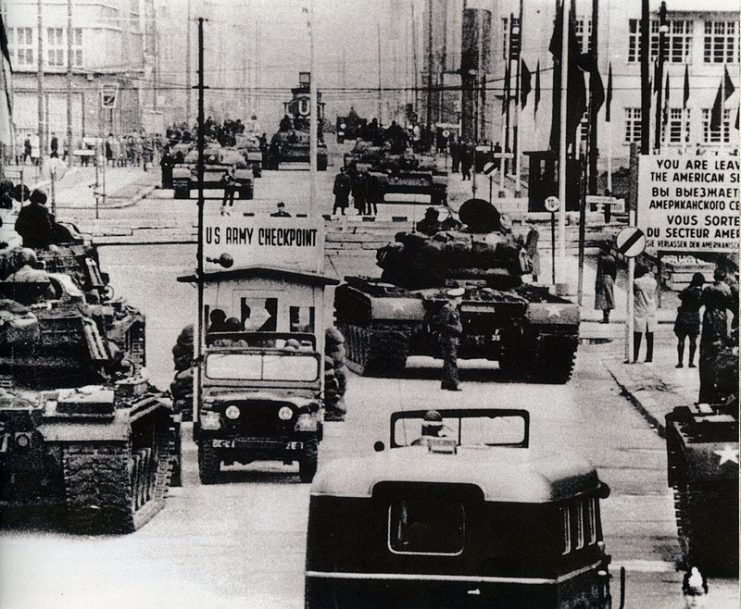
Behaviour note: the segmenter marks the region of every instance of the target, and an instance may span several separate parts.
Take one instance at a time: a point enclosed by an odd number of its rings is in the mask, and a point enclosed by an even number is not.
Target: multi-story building
[[[667,111],[666,123],[663,129],[662,147],[670,151],[685,148],[737,148],[738,132],[734,126],[739,99],[739,8],[736,0],[720,0],[704,7],[695,0],[672,0],[668,4],[668,24],[662,93]],[[485,112],[483,118],[486,124],[480,133],[503,145],[508,133],[511,149],[514,143],[514,124],[519,123],[521,151],[547,150],[551,125],[553,74],[553,58],[548,49],[554,25],[556,1],[550,0],[524,0],[520,25],[520,0],[468,0],[467,7],[482,8],[491,12],[491,71],[486,77]],[[623,2],[600,2],[598,20],[598,65],[605,87],[610,65],[613,73],[611,121],[606,123],[604,107],[598,116],[598,141],[601,169],[605,169],[609,151],[613,159],[613,167],[626,166],[630,144],[640,140],[640,29],[641,1],[627,0]],[[440,25],[463,13],[463,0],[427,0],[433,7],[433,84],[444,76],[446,89],[457,81],[461,57],[450,50],[460,46],[459,25],[446,29]],[[516,61],[511,63],[509,118],[503,103],[506,61],[513,24],[515,33],[521,32],[521,59],[533,74],[527,104],[515,117]],[[710,114],[725,66],[737,91],[727,100],[721,129],[710,130]],[[584,53],[589,49],[592,27],[591,0],[576,0],[575,22],[577,37]],[[658,58],[659,36],[659,0],[651,0],[651,60]],[[446,122],[458,121],[460,108],[453,103],[444,103],[441,112],[433,94],[433,113]],[[535,72],[540,67],[540,102],[535,114]],[[653,148],[657,98],[655,94],[650,119]],[[684,103],[684,83],[685,67],[689,78],[689,98]],[[444,53],[449,63],[441,71],[439,59]],[[586,119],[579,135],[581,141],[586,138]],[[420,91],[422,116],[424,112],[424,91]],[[446,91],[444,96],[456,97],[461,93]],[[665,96],[667,77],[669,81],[668,104]],[[419,68],[424,78],[425,65]]]
[[[145,55],[145,16],[151,12],[152,0],[42,0],[40,14],[37,0],[5,0],[2,7],[8,36],[10,56],[13,68],[14,120],[18,137],[43,129],[46,143],[54,133],[62,140],[66,137],[68,122],[68,99],[70,99],[73,146],[82,136],[97,136],[112,132],[122,134],[141,129],[144,110],[152,104],[151,66]],[[38,87],[39,67],[43,76],[41,98]],[[68,65],[68,48],[72,59]],[[39,102],[42,106],[40,121]]]

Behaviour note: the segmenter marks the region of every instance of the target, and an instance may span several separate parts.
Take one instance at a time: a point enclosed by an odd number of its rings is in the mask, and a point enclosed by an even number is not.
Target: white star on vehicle
[[[391,307],[392,305],[392,310],[395,312],[400,312],[404,310],[405,308],[405,304],[401,302],[397,301],[393,301]]]
[[[549,317],[560,317],[560,308],[555,305],[553,305],[545,307],[545,309],[548,313]]]
[[[728,461],[739,463],[739,449],[731,447],[732,446],[725,445],[723,449],[718,451],[713,452],[720,457],[720,465],[721,465]]]

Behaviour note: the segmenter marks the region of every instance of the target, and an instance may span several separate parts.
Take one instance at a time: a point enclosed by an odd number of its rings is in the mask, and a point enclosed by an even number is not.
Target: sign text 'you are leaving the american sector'
[[[727,252],[738,250],[741,227],[739,212],[739,157],[729,155],[701,156],[647,156],[640,157],[637,220],[637,225],[646,233],[648,249],[668,251],[704,251]]]

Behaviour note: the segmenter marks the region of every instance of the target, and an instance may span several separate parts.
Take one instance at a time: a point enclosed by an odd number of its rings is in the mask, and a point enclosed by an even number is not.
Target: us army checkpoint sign
[[[230,216],[207,216],[203,221],[204,272],[243,268],[249,266],[268,266],[307,272],[321,272],[323,263],[323,227],[307,218],[273,217],[267,214],[243,216],[234,214]]]
[[[646,235],[648,249],[667,251],[696,251],[733,252],[738,251],[741,224],[739,214],[739,157],[727,154],[721,155],[688,156],[646,155],[639,157],[637,225]]]

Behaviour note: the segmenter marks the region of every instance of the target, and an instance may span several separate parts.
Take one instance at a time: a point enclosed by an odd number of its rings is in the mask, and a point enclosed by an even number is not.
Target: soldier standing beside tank
[[[340,168],[340,172],[336,177],[334,182],[333,193],[335,195],[335,199],[332,214],[336,214],[338,209],[341,210],[342,215],[345,215],[345,210],[348,206],[350,192],[352,187],[350,178],[346,173],[344,167]]]
[[[700,344],[699,373],[700,379],[698,403],[717,403],[720,397],[715,384],[715,362],[728,337],[728,324],[727,309],[732,308],[732,293],[726,282],[726,271],[717,267],[714,273],[714,283],[704,288],[702,294],[702,303],[705,308],[702,323],[702,330]]]
[[[441,384],[442,390],[461,391],[461,385],[458,378],[457,353],[463,331],[459,310],[465,292],[463,288],[455,288],[447,291],[448,302],[444,304],[438,315],[437,324],[439,331],[439,339],[443,361]]]
[[[428,207],[426,211],[424,219],[419,222],[416,229],[421,233],[431,237],[433,236],[442,229],[442,225],[439,220],[439,211],[432,207]]]
[[[366,204],[368,192],[367,172],[361,171],[353,176],[351,189],[355,208],[358,215],[362,215],[366,214]]]

